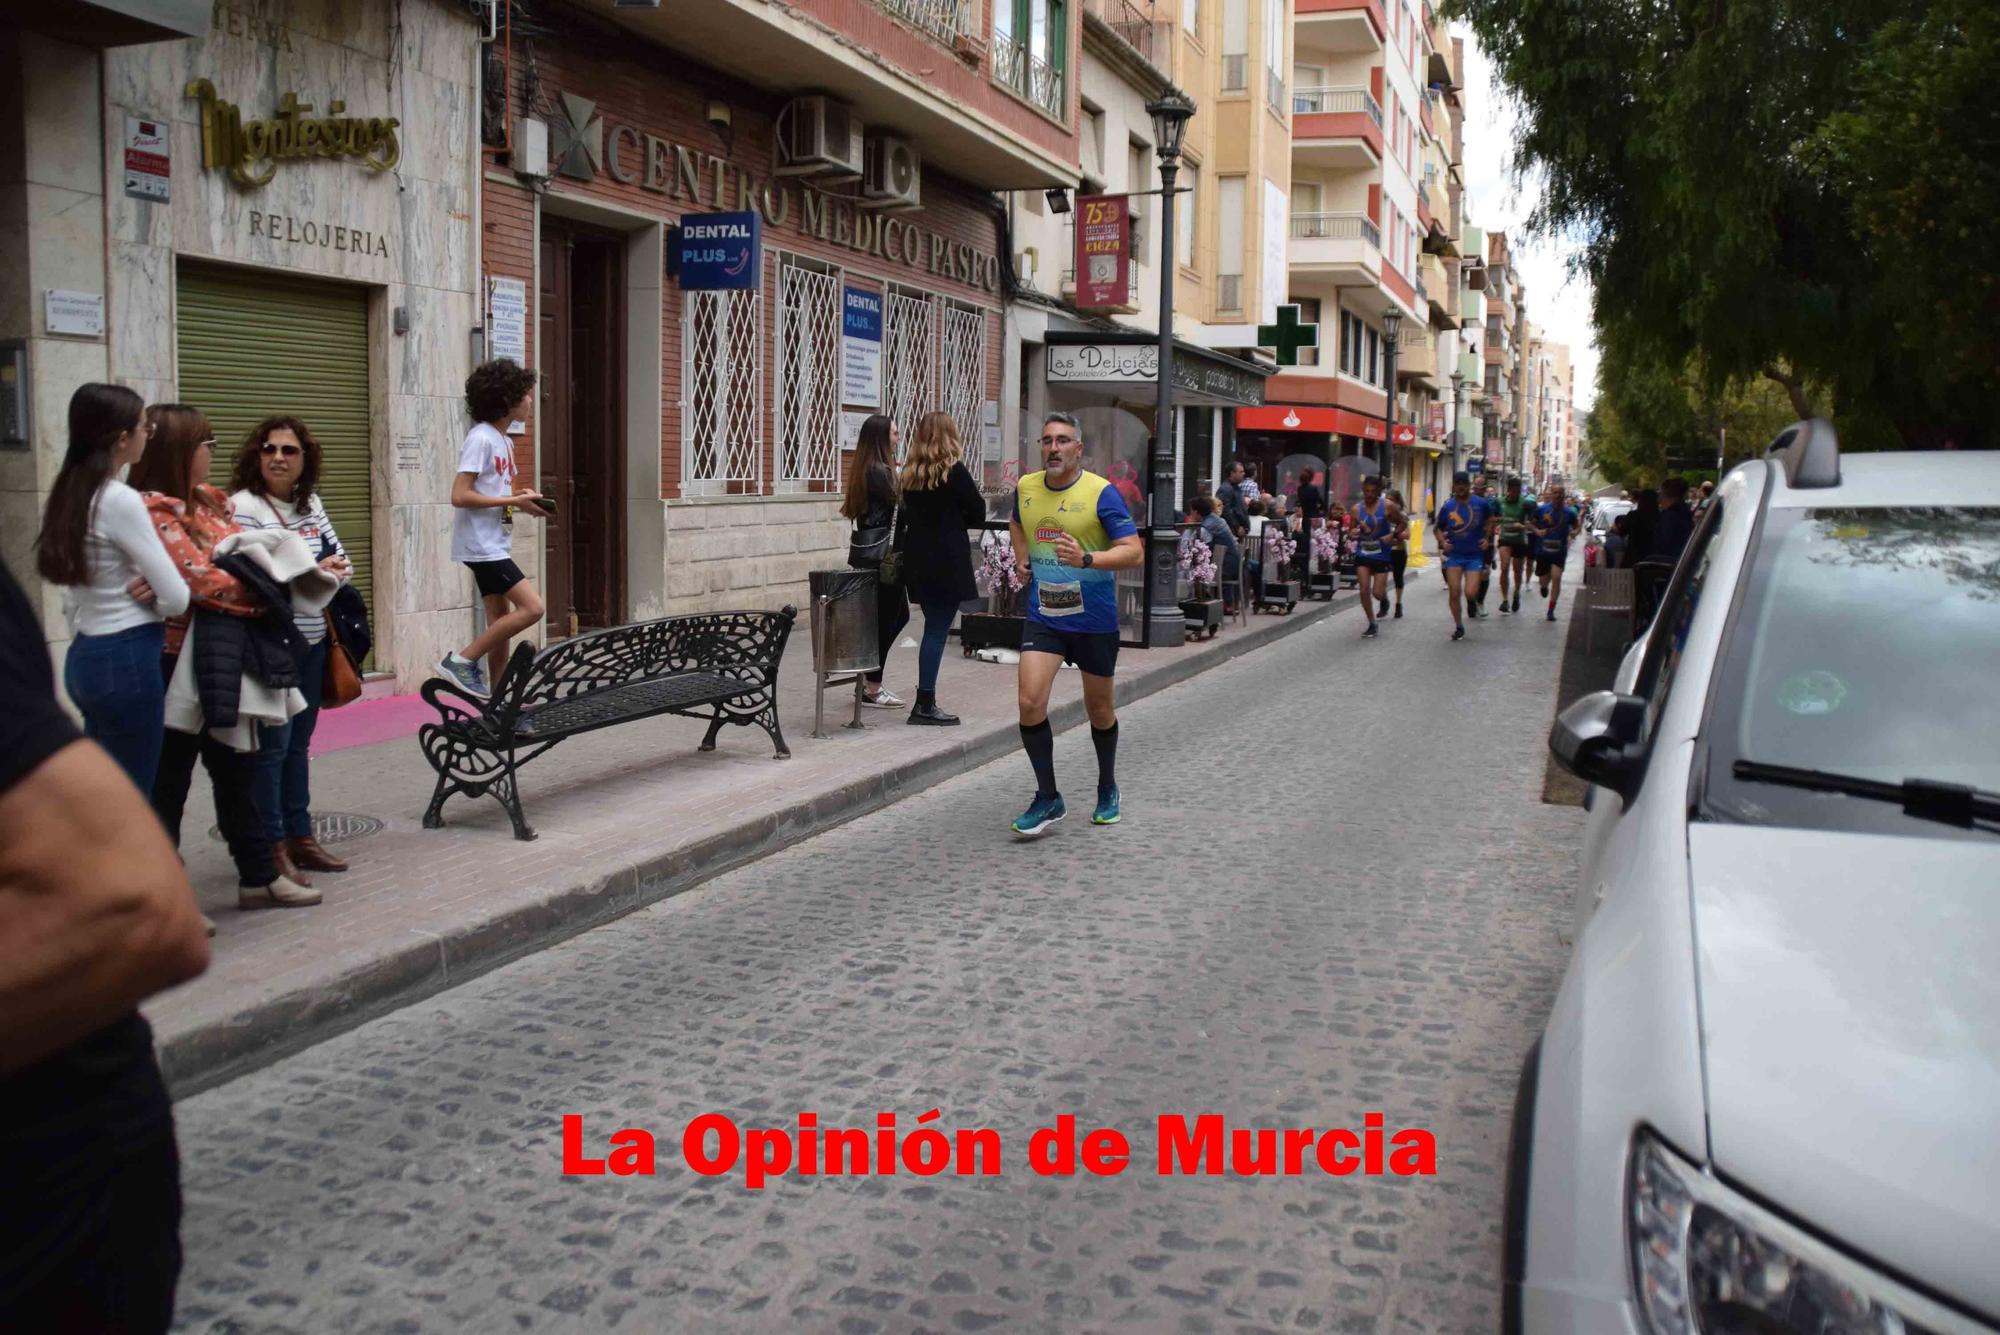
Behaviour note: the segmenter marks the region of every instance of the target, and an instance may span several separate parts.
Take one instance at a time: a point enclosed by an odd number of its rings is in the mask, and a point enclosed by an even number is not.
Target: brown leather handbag
[[[320,705],[322,709],[335,709],[360,698],[362,691],[361,675],[353,658],[341,642],[332,618],[328,616],[326,620],[328,653],[323,675]]]

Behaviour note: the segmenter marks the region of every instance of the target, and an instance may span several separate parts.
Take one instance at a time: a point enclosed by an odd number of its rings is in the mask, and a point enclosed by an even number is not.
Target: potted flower
[[[1009,533],[989,530],[982,535],[980,556],[975,568],[975,581],[980,593],[990,601],[988,611],[963,614],[960,619],[960,636],[964,653],[969,656],[977,649],[992,647],[1020,651],[1025,615],[1023,604],[1025,585],[1017,573]]]
[[[1297,551],[1297,541],[1281,528],[1267,525],[1262,535],[1262,583],[1254,596],[1259,607],[1280,605],[1287,615],[1301,598],[1300,583],[1288,577],[1291,562]]]
[[[1311,548],[1315,569],[1310,578],[1311,592],[1325,600],[1331,600],[1335,593],[1345,542],[1344,520],[1336,519],[1313,531]]]
[[[1220,580],[1209,541],[1199,528],[1184,531],[1180,539],[1177,562],[1180,577],[1188,583],[1190,596],[1178,603],[1184,614],[1187,634],[1199,638],[1213,638],[1225,619],[1224,603],[1220,597]]]

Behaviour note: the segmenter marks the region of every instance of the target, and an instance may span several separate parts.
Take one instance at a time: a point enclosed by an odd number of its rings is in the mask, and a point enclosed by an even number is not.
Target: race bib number
[[[1359,550],[1362,554],[1372,556],[1379,555],[1383,549],[1383,545],[1379,540],[1365,539],[1359,543]]]
[[[1057,617],[1079,614],[1083,608],[1083,597],[1081,583],[1073,581],[1057,583],[1038,582],[1038,600],[1040,610],[1044,616]]]
[[[1542,543],[1542,550],[1544,554],[1553,556],[1563,554],[1566,549],[1567,543],[1563,538],[1555,537],[1546,537]]]

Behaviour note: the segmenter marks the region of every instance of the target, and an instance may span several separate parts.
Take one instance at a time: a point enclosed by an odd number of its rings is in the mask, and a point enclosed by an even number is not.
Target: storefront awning
[[[1349,435],[1372,440],[1385,439],[1384,421],[1348,409],[1338,408],[1278,405],[1253,408],[1238,408],[1236,415],[1237,430],[1292,431],[1332,435]]]
[[[1051,330],[1046,336],[1045,380],[1050,384],[1130,386],[1158,384],[1158,338],[1141,331],[1111,330]],[[1264,401],[1264,382],[1275,369],[1175,340],[1173,346],[1172,380],[1176,405],[1226,406],[1261,405]]]

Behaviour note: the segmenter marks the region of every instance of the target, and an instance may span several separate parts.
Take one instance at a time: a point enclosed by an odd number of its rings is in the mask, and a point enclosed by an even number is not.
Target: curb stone
[[[900,763],[662,855],[595,872],[516,910],[453,931],[357,959],[332,983],[304,987],[181,1033],[160,1046],[158,1056],[171,1096],[177,1100],[202,1092],[530,954],[697,887],[767,855],[1015,752],[1020,741],[1013,725],[984,728],[950,749]],[[1183,658],[1142,678],[1119,678],[1114,692],[1117,704],[1126,705],[1180,684],[1219,664],[1267,646],[1358,605],[1358,595],[1350,591],[1242,632],[1200,659]],[[1087,721],[1080,697],[1051,707],[1048,719],[1059,734]]]

